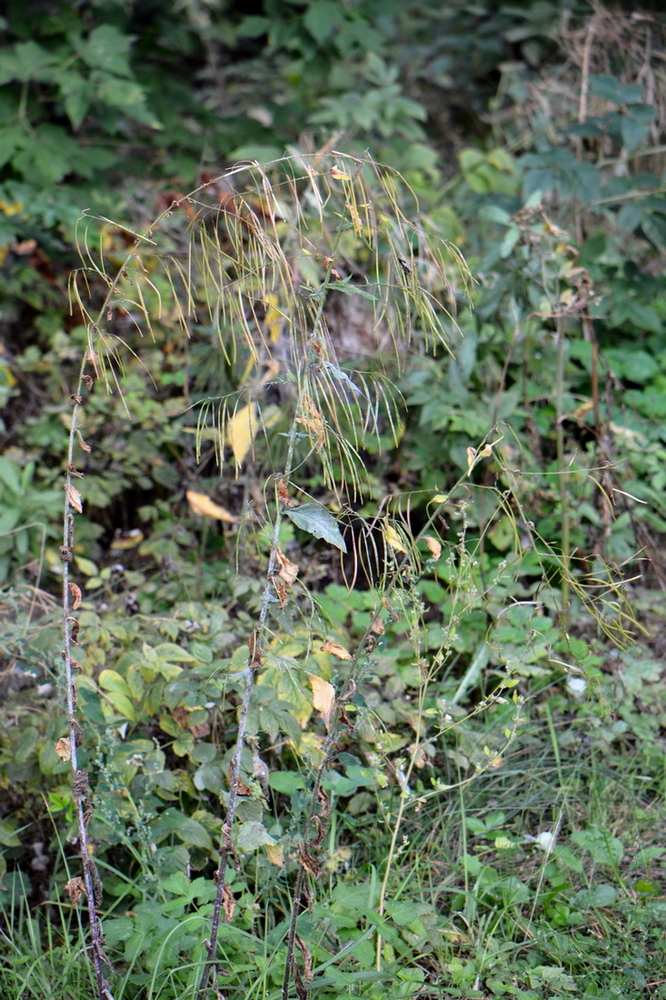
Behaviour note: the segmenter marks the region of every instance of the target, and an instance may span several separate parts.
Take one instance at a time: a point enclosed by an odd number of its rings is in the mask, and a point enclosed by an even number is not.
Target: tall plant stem
[[[254,671],[261,661],[261,634],[267,618],[272,595],[272,579],[277,563],[277,553],[283,510],[276,490],[276,506],[266,579],[257,626],[249,639],[249,651],[248,664],[242,672],[243,695],[238,720],[238,729],[234,752],[230,767],[230,791],[220,844],[216,892],[211,919],[206,958],[198,986],[198,993],[202,993],[206,986],[215,962],[221,917],[225,901],[226,881],[225,876],[228,859],[233,852],[232,830],[236,812],[242,757],[247,731],[247,721],[254,682]],[[289,431],[288,448],[283,474],[284,479],[288,481],[292,471],[295,447],[299,432],[295,417]]]
[[[77,822],[79,847],[81,852],[83,876],[91,938],[91,955],[98,1000],[113,1000],[103,973],[104,952],[102,927],[95,908],[102,903],[102,887],[93,858],[87,831],[87,823],[90,817],[90,793],[87,771],[78,767],[78,749],[83,741],[83,728],[76,718],[75,660],[71,648],[78,643],[79,624],[73,613],[80,602],[80,596],[72,601],[72,597],[78,590],[70,579],[70,564],[73,557],[74,521],[70,506],[80,509],[80,501],[73,499],[74,449],[87,360],[83,358],[76,392],[72,397],[73,404],[72,421],[68,447],[61,556],[63,563],[63,588],[62,593],[65,681],[69,736],[68,745],[71,769],[73,797]],[[75,902],[80,893],[73,879],[68,885],[71,897]]]
[[[561,520],[562,518],[561,543],[563,563],[563,570],[561,586],[561,623],[566,628],[570,595],[569,580],[570,540],[570,518],[568,484],[568,474],[565,469],[563,417],[563,400],[565,345],[564,319],[558,316],[557,325],[557,359],[556,382],[556,441]]]

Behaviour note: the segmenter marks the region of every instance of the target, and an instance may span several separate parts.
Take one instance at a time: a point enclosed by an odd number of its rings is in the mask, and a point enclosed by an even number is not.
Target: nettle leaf
[[[341,16],[341,9],[339,5],[331,0],[315,0],[304,14],[304,23],[307,29],[316,41],[321,44],[334,33]]]
[[[639,84],[624,85],[615,76],[604,74],[598,74],[589,76],[589,86],[591,93],[604,98],[614,103],[619,104],[627,103],[631,104],[641,102],[643,95],[643,86]]]
[[[624,854],[624,850],[622,842],[600,826],[593,824],[584,830],[573,832],[571,839],[577,846],[589,852],[594,863],[614,866],[620,862]]]
[[[131,77],[131,70],[129,66],[128,56],[134,37],[122,34],[118,29],[110,25],[100,25],[91,32],[81,53],[84,62],[94,70],[105,70],[119,76]]]
[[[242,851],[253,851],[262,846],[267,845],[274,845],[276,842],[268,833],[262,823],[255,821],[241,824],[236,837],[236,847]]]
[[[285,512],[291,521],[298,527],[316,537],[324,540],[346,553],[347,549],[346,544],[337,524],[336,520],[330,512],[320,504],[311,503],[302,505],[296,508],[286,509]]]

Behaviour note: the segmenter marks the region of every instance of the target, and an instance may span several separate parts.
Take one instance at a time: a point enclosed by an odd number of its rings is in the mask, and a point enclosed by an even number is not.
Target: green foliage
[[[7,802],[0,817],[0,983],[6,996],[93,995],[72,879],[80,872],[75,796],[69,778],[61,632],[49,595],[64,579],[58,532],[68,435],[76,425],[68,482],[84,496],[67,571],[79,634],[73,647],[82,735],[78,764],[92,776],[86,826],[105,891],[100,903],[116,998],[195,998],[219,885],[225,914],[212,989],[278,996],[295,941],[300,996],[385,998],[433,995],[658,997],[664,961],[659,832],[663,824],[663,684],[660,600],[621,583],[645,552],[660,573],[658,539],[664,530],[663,249],[662,82],[645,55],[644,20],[573,4],[568,35],[555,31],[562,4],[447,4],[445,9],[314,1],[266,4],[252,13],[212,4],[164,5],[149,14],[134,4],[52,5],[42,22],[16,3],[3,27],[2,318],[0,381],[6,450],[0,462],[0,571],[17,589],[3,595],[0,780]],[[228,155],[274,161],[215,178]],[[581,52],[594,27],[581,114]],[[475,273],[472,313],[458,246]],[[219,856],[231,812],[234,854]]]

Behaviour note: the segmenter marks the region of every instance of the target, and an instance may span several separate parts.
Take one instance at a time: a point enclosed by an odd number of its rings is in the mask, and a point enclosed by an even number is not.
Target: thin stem
[[[570,557],[570,519],[568,485],[568,474],[565,470],[563,415],[563,397],[565,346],[564,319],[558,316],[557,325],[557,344],[556,397],[556,440],[561,520],[562,524],[561,543],[563,562],[563,569],[561,587],[561,594],[562,604],[561,613],[562,625],[566,627],[570,595],[568,570]]]
[[[213,908],[205,964],[199,981],[198,992],[202,993],[206,986],[215,962],[220,925],[227,885],[225,877],[228,859],[233,852],[232,830],[236,811],[241,765],[247,730],[247,721],[254,682],[254,672],[260,661],[261,634],[267,618],[272,596],[272,578],[276,569],[280,530],[283,518],[283,509],[276,492],[276,507],[265,586],[258,621],[258,626],[250,638],[248,665],[242,672],[243,694],[239,716],[236,743],[230,767],[230,788],[225,820],[223,825],[220,846],[216,893]],[[287,454],[283,475],[287,482],[292,472],[295,447],[299,433],[296,414],[290,429]]]

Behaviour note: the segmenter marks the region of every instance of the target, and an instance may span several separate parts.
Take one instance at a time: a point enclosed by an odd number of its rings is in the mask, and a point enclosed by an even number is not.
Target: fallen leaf
[[[206,495],[190,490],[186,491],[186,497],[193,513],[231,523],[235,523],[237,519],[224,508],[214,502]]]

